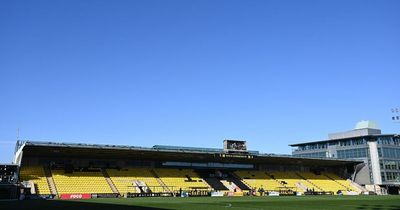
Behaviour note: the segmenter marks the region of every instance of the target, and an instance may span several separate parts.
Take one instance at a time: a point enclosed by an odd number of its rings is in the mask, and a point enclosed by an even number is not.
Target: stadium
[[[400,209],[398,196],[371,196],[375,195],[399,194],[398,181],[387,183],[374,183],[374,164],[368,164],[372,158],[363,159],[350,157],[330,157],[331,153],[327,152],[328,157],[317,157],[305,154],[311,154],[309,149],[299,155],[299,148],[295,149],[292,155],[267,154],[247,149],[246,140],[224,140],[222,149],[156,145],[152,147],[144,147],[113,145],[104,145],[34,141],[16,141],[14,164],[2,164],[1,169],[1,199],[28,200],[24,201],[1,202],[0,206],[16,209],[34,208],[43,209],[63,208],[68,209],[80,207],[87,209],[131,208],[136,209],[214,209],[227,208],[250,209],[270,209],[279,204],[284,209],[291,209],[298,205],[306,209],[337,209],[340,202],[351,204],[347,209]],[[344,139],[367,139],[369,143],[381,138],[381,134],[371,134],[371,122],[360,122],[354,130],[340,135]],[[398,135],[384,135],[382,136],[393,141],[392,148],[400,146],[394,143],[399,141]],[[365,183],[365,173],[371,174],[370,183]],[[366,154],[374,158],[371,147]],[[396,164],[393,170],[398,171],[400,165]],[[339,141],[331,138],[330,143]],[[301,147],[304,143],[291,146]],[[78,200],[73,202],[64,200]],[[323,208],[319,205],[328,205]],[[340,154],[339,149],[335,154]]]

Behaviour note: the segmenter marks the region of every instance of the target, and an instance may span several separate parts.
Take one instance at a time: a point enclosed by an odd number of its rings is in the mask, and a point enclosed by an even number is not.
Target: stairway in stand
[[[150,173],[157,179],[157,181],[160,185],[161,186],[162,186],[164,192],[166,192],[173,193],[175,196],[174,192],[171,191],[161,179],[156,172],[152,169],[150,169]]]
[[[120,194],[118,190],[112,181],[109,175],[106,170],[102,168],[101,171],[107,182],[113,192],[113,193],[117,193]]]
[[[282,190],[282,188],[286,190],[290,190],[291,189],[286,186],[280,181],[274,177],[275,176],[267,172],[264,173],[273,180],[277,182],[277,184],[281,186],[280,190],[281,188]]]
[[[215,178],[208,177],[210,178],[203,178],[207,183],[209,185],[215,190],[219,191],[220,190],[229,190],[219,179],[214,177]]]
[[[325,191],[323,189],[312,182],[300,174],[301,173],[295,172],[295,174],[304,180],[308,183],[310,184],[318,190],[321,191]]]
[[[44,166],[44,170],[47,182],[49,186],[49,188],[51,192],[51,194],[56,195],[58,195],[57,189],[54,182],[50,168],[48,166]]]
[[[226,181],[231,182],[232,182],[243,191],[247,191],[250,190],[250,187],[246,184],[237,178],[235,177],[229,177],[231,178],[226,178]]]
[[[229,189],[221,182],[220,178],[212,177],[210,177],[210,171],[202,171],[198,170],[200,171],[196,171],[205,182],[215,190],[220,191],[228,191]]]

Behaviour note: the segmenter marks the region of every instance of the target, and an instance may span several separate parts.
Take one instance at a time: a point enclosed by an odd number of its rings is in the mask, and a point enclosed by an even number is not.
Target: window
[[[337,157],[340,158],[344,159],[349,158],[363,158],[367,157],[368,151],[367,153],[367,148],[357,148],[357,149],[339,150],[337,152]]]
[[[385,178],[385,173],[383,172],[381,172],[381,177],[382,181],[383,181],[387,180]]]
[[[388,145],[392,144],[394,143],[392,137],[388,137],[386,136],[384,137],[378,137],[377,143],[379,144]]]
[[[387,181],[388,180],[393,180],[392,172],[386,172]]]
[[[395,158],[400,159],[400,148],[393,148],[383,147],[382,150],[382,157],[389,158]]]
[[[339,145],[342,146],[351,146],[351,140],[344,140],[340,141]]]
[[[396,165],[396,161],[390,161],[386,160],[385,162],[384,160],[384,168],[387,170],[396,170],[397,166]]]
[[[400,145],[400,138],[393,138],[394,145]]]
[[[363,145],[367,143],[365,139],[353,139],[352,141],[352,145]]]
[[[315,153],[300,154],[292,155],[295,157],[313,158],[326,158],[326,152],[317,152]]]
[[[400,181],[400,173],[398,172],[386,172],[386,180],[395,181],[397,182]]]

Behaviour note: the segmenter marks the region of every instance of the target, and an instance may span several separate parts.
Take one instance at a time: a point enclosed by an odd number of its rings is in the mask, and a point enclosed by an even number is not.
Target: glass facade
[[[386,181],[396,182],[400,182],[400,172],[386,172]]]
[[[300,151],[315,150],[327,149],[328,146],[336,146],[345,147],[352,146],[367,145],[367,140],[364,138],[352,138],[350,139],[342,140],[326,142],[315,143],[311,143],[303,145],[298,146],[296,150],[296,151]]]
[[[362,145],[366,145],[367,143],[366,139],[362,138],[361,139],[359,138],[354,138],[356,139],[352,139],[342,140],[338,141],[338,146],[349,146]]]
[[[381,156],[379,157],[388,158],[393,158],[400,159],[400,148],[393,148],[383,147],[378,149],[381,151],[379,155]]]
[[[327,143],[318,143],[314,144],[308,144],[303,146],[299,146],[296,150],[302,151],[311,150],[326,149],[327,147]]]
[[[314,153],[298,154],[292,155],[296,157],[312,158],[325,158],[327,157],[326,152],[316,152]]]
[[[383,145],[387,145],[388,141],[383,141],[385,142],[381,142],[382,144],[378,150],[379,155],[380,159],[380,169],[381,167],[382,180],[384,180],[388,182],[400,182],[400,148],[395,148],[386,146],[386,147]]]
[[[370,154],[370,150],[371,144],[367,143],[376,141],[379,164],[379,171],[382,181],[388,183],[400,183],[400,136],[396,135],[369,135],[367,136],[356,137],[345,139],[340,139],[322,142],[317,142],[299,145],[293,152],[293,156],[309,158],[327,158],[329,153],[332,157],[342,159],[353,159],[357,158],[363,160],[368,165],[369,169],[371,183],[374,182],[373,176],[371,155]]]
[[[350,158],[367,158],[368,156],[368,149],[366,148],[358,148],[356,149],[351,149],[341,150],[337,150],[337,158],[343,159]]]
[[[393,145],[400,146],[400,137],[398,136],[382,136],[377,138],[377,143],[381,145]]]
[[[380,165],[381,169],[392,170],[400,170],[400,160],[380,160]]]

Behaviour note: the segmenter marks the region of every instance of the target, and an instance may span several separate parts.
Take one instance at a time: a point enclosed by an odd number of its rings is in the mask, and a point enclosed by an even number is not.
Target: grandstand
[[[63,170],[52,170],[52,175],[58,194],[64,194],[85,193],[94,194],[103,193],[101,194],[109,193],[113,193],[110,187],[102,173],[98,171],[75,171],[68,173]]]
[[[145,168],[127,168],[123,169],[106,169],[109,175],[118,192],[124,195],[128,193],[142,193],[150,191],[148,190],[159,192],[168,192],[168,190],[161,185],[159,181],[149,169]]]
[[[43,195],[51,194],[50,188],[46,177],[45,172],[43,167],[38,165],[34,165],[32,166],[25,166],[20,169],[20,179],[23,181],[31,181],[33,184],[35,191],[39,194],[45,194]]]
[[[262,171],[237,171],[236,173],[243,181],[245,183],[251,187],[251,188],[255,188],[257,189],[262,188],[266,190],[267,191],[278,191],[284,188],[284,185],[283,185],[269,176],[268,176],[266,172]]]
[[[179,196],[188,195],[193,196],[230,195],[240,196],[249,195],[258,195],[258,190],[263,189],[266,195],[271,194],[299,195],[304,194],[360,194],[364,189],[351,181],[356,167],[360,162],[337,159],[304,158],[285,155],[263,154],[257,151],[248,151],[243,142],[236,142],[227,149],[181,147],[163,146],[158,145],[150,148],[128,146],[106,145],[72,144],[48,142],[18,141],[15,160],[21,166],[19,178],[25,189],[37,196],[57,197],[63,199],[95,197],[125,197],[148,196]],[[229,146],[230,142],[224,142]]]
[[[154,170],[157,175],[165,185],[169,187],[169,189],[174,191],[175,192],[179,191],[177,190],[191,191],[194,189],[200,190],[201,189],[208,189],[211,187],[197,174],[191,169],[166,169],[156,168],[158,169],[154,169]]]

